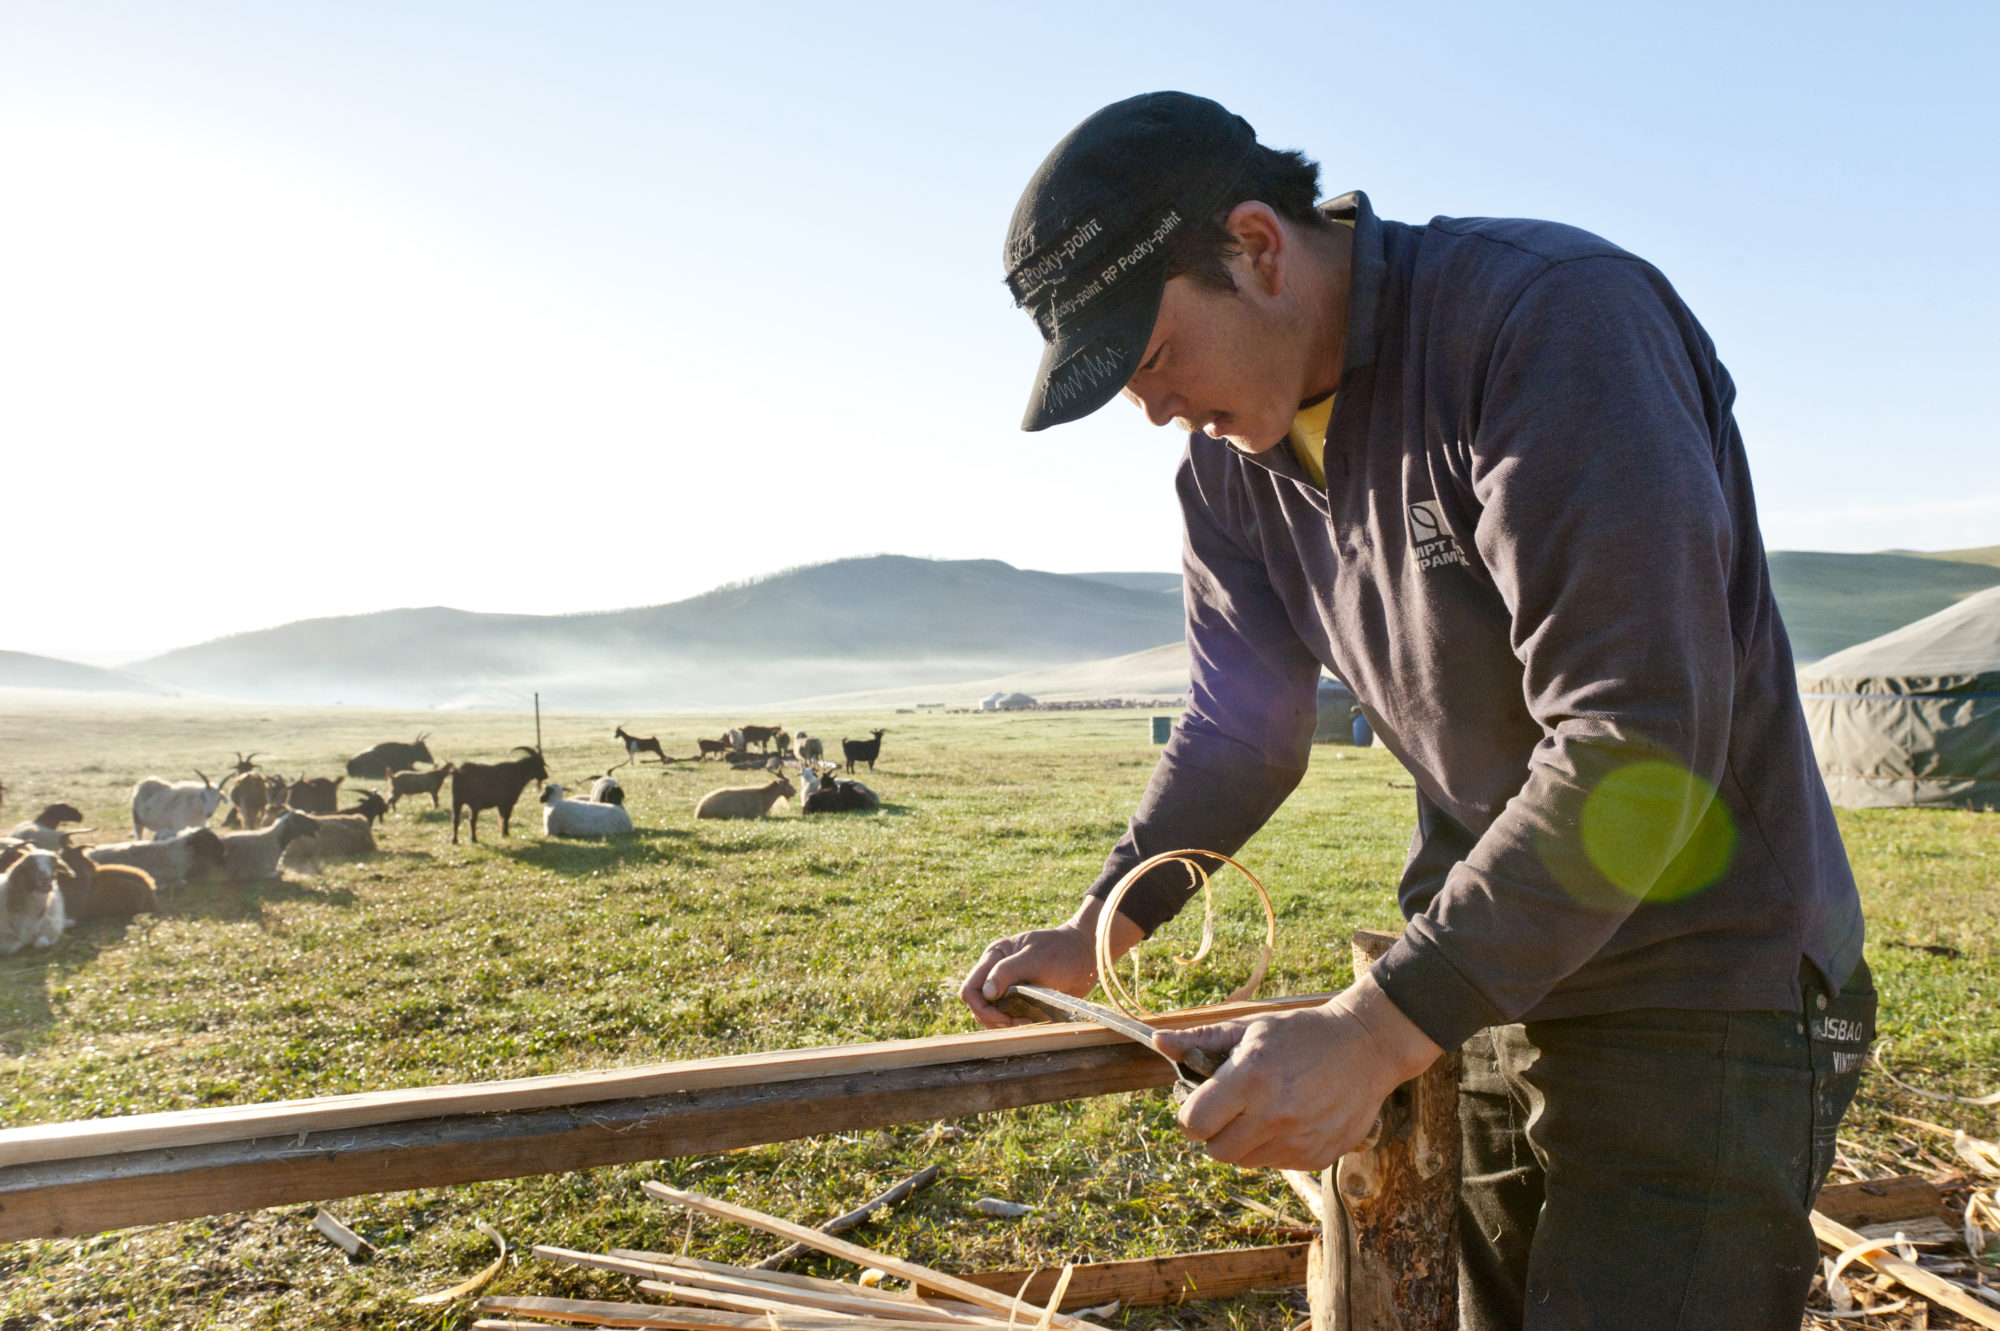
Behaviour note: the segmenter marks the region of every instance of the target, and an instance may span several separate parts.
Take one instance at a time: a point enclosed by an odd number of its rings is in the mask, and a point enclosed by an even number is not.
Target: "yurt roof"
[[[2000,689],[2000,586],[1976,593],[1935,614],[1798,669],[1802,693],[1960,694]]]

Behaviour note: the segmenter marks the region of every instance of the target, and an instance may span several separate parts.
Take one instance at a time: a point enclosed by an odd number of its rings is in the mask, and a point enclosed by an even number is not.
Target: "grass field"
[[[381,833],[385,854],[254,888],[188,887],[163,918],[72,931],[53,951],[0,958],[0,1121],[7,1125],[965,1030],[972,1025],[952,995],[959,977],[991,936],[1067,915],[1135,802],[1155,758],[1142,712],[781,718],[831,741],[884,725],[880,815],[698,825],[694,799],[731,778],[714,764],[623,770],[639,834],[614,844],[551,844],[527,806],[504,842],[486,816],[481,846],[450,845],[448,814],[407,805]],[[1215,1165],[1180,1139],[1165,1095],[1147,1093],[878,1132],[809,1140],[716,1157],[341,1201],[333,1208],[381,1250],[357,1267],[312,1233],[308,1206],[0,1249],[0,1327],[465,1327],[467,1312],[410,1309],[408,1296],[455,1283],[490,1259],[479,1217],[521,1242],[692,1250],[736,1261],[777,1246],[742,1231],[665,1212],[636,1187],[651,1176],[806,1220],[824,1218],[933,1160],[944,1179],[857,1238],[950,1270],[1101,1259],[1274,1240],[1239,1196],[1298,1210],[1274,1176]],[[1969,814],[1873,810],[1841,818],[1869,908],[1893,1063],[1931,1085],[1973,1090],[2000,1064],[1994,1004],[2000,965],[1990,927],[2000,900],[2000,819]],[[0,706],[0,763],[8,823],[59,797],[79,805],[107,840],[127,835],[126,793],[139,775],[215,771],[235,749],[258,749],[285,773],[328,773],[365,744],[429,729],[439,758],[494,758],[534,735],[524,715],[114,706]],[[1280,910],[1280,946],[1265,993],[1314,992],[1346,983],[1348,931],[1396,924],[1392,890],[1409,832],[1409,779],[1384,752],[1320,747],[1304,786],[1245,854]],[[713,718],[545,717],[553,776],[575,783],[623,756],[609,734],[618,719],[686,754]],[[1247,894],[1227,894],[1220,954],[1192,976],[1150,965],[1148,1000],[1161,1007],[1217,999],[1247,971],[1255,923]],[[1888,1157],[1908,1154],[1882,1110],[1899,1109],[1993,1136],[1994,1116],[1885,1095],[1877,1082],[1850,1121],[1850,1137]],[[1132,1326],[1279,1328],[1299,1315],[1274,1296],[1131,1313]],[[490,1292],[627,1298],[627,1283],[528,1260],[508,1268]],[[967,1204],[989,1194],[1040,1206],[1023,1220],[987,1220]],[[1175,924],[1184,947],[1198,922]]]

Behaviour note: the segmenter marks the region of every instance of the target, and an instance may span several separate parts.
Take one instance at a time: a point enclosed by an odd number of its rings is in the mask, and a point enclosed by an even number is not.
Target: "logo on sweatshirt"
[[[1429,569],[1451,564],[1469,565],[1467,558],[1446,524],[1441,506],[1435,499],[1410,503],[1408,511],[1410,537],[1420,569]]]

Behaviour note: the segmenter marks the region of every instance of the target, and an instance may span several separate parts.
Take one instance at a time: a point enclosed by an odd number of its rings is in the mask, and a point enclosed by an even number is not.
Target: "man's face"
[[[1301,398],[1308,354],[1303,330],[1289,303],[1270,291],[1240,255],[1229,263],[1238,290],[1225,293],[1181,275],[1166,282],[1159,314],[1141,366],[1122,391],[1158,426],[1174,420],[1187,430],[1201,430],[1246,452],[1261,453],[1285,439]]]

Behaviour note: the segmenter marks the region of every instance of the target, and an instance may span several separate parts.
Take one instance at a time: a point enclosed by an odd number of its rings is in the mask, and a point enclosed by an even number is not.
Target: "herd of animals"
[[[169,782],[149,775],[134,786],[130,800],[133,840],[82,845],[83,814],[71,803],[53,802],[0,837],[0,955],[54,944],[67,926],[84,921],[125,919],[158,910],[158,896],[193,879],[214,878],[241,885],[278,877],[285,867],[376,852],[374,829],[407,797],[427,795],[436,810],[448,789],[455,845],[463,818],[475,844],[480,813],[493,810],[506,837],[515,807],[531,781],[539,787],[545,835],[598,839],[635,830],[618,780],[606,772],[576,798],[550,780],[546,760],[537,749],[519,745],[504,762],[436,762],[421,733],[412,742],[381,742],[347,760],[345,776],[284,778],[260,769],[257,753],[240,753],[218,783],[197,769],[198,781]],[[770,774],[762,785],[717,788],[699,799],[693,813],[701,819],[764,818],[780,799],[799,798],[804,815],[879,810],[880,796],[857,780],[836,776],[840,765],[826,760],[822,739],[775,726],[742,726],[698,743],[698,753],[684,760],[667,755],[656,737],[634,736],[621,725],[613,732],[627,755],[612,771],[652,754],[661,764],[712,759]],[[847,773],[864,762],[873,773],[885,730],[875,729],[868,740],[841,740]],[[352,804],[341,808],[342,786],[350,778],[386,782],[385,789],[350,789]],[[229,807],[219,831],[210,823],[226,803]]]

